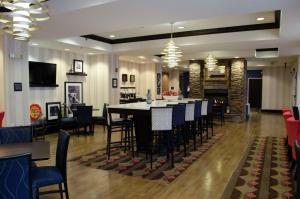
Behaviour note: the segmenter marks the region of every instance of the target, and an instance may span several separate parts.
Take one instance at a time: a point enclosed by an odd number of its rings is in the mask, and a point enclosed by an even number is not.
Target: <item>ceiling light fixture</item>
[[[111,38],[115,38],[117,36],[113,35],[108,36]]]
[[[70,51],[70,49],[66,48],[68,49],[63,49],[66,51]]]
[[[217,62],[218,62],[212,54],[209,54],[205,59],[205,67],[210,71],[211,71],[215,70],[217,66]]]
[[[94,55],[96,53],[91,52],[89,53],[87,54],[89,55]]]
[[[235,59],[238,59],[240,57],[236,56]]]
[[[171,23],[171,36],[170,40],[166,45],[165,50],[164,48],[162,53],[160,53],[164,56],[162,56],[163,62],[167,63],[167,65],[169,68],[173,68],[177,66],[178,66],[178,62],[181,61],[180,58],[181,56],[182,58],[182,51],[176,45],[174,41],[173,40],[173,23]]]
[[[146,57],[144,56],[138,56],[139,59],[146,59]]]
[[[28,41],[31,36],[31,32],[35,31],[39,29],[37,22],[48,20],[50,18],[47,7],[41,3],[47,0],[1,0],[0,5],[12,11],[10,12],[0,13],[0,22],[4,24],[2,29],[7,33],[12,35],[14,39],[19,40]]]
[[[178,29],[185,29],[185,27],[183,26],[179,26]]]
[[[38,46],[40,44],[36,43],[31,43],[32,46]]]
[[[259,17],[255,20],[260,21],[262,21],[266,18],[262,17]]]

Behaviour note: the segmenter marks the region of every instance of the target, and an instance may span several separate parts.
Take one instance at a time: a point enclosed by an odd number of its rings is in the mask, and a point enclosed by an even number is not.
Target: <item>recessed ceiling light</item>
[[[66,51],[70,51],[70,49],[66,48],[67,49],[63,49]]]
[[[145,56],[138,56],[139,59],[146,59]]]
[[[260,21],[262,21],[266,18],[262,17],[259,17],[255,20]]]
[[[240,57],[236,56],[235,58],[238,59]]]
[[[91,52],[87,54],[91,55],[95,55],[94,54],[93,52]]]
[[[182,26],[179,26],[178,29],[184,29],[186,27]]]
[[[110,38],[115,38],[117,36],[113,35],[109,35]]]
[[[196,59],[191,59],[193,61]]]
[[[141,62],[141,64],[145,64],[145,62]]]
[[[158,62],[160,61],[154,58],[151,60],[154,62]]]
[[[32,46],[38,46],[40,44],[36,43],[31,43]]]

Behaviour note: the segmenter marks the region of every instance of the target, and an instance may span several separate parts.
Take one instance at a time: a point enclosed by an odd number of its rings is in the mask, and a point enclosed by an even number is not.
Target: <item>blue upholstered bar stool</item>
[[[173,113],[172,117],[173,129],[174,135],[176,135],[176,137],[177,151],[180,147],[181,140],[183,142],[184,150],[184,154],[186,157],[186,146],[187,136],[185,130],[185,117],[186,105],[184,104],[176,104],[178,105],[173,105]]]
[[[150,154],[150,160],[151,168],[152,170],[153,152],[153,139],[154,133],[160,134],[160,133],[165,135],[166,141],[167,152],[167,156],[168,158],[170,153],[171,155],[171,164],[173,168],[174,166],[174,155],[173,150],[174,146],[173,133],[173,124],[172,126],[173,118],[172,120],[173,114],[173,107],[152,107],[151,110],[151,130],[148,149],[148,153]]]
[[[192,138],[194,142],[194,150],[196,150],[196,129],[195,112],[195,104],[194,102],[190,102],[186,104],[185,120],[186,130],[188,138]],[[187,143],[188,141],[190,139],[187,139]]]
[[[208,131],[208,100],[204,100],[203,99],[201,108],[202,124],[203,124],[202,126],[202,130],[203,134],[205,131],[207,135],[207,139],[209,138]]]
[[[20,154],[20,155],[4,157],[0,158],[0,199],[12,199],[14,198],[19,199],[32,199],[31,178],[31,154]]]
[[[202,144],[202,114],[201,116],[202,111],[201,113],[202,107],[202,101],[197,100],[196,102],[195,100],[195,112],[194,110],[196,125],[196,130],[198,135],[200,135],[201,141]]]
[[[107,158],[110,159],[111,149],[114,148],[124,148],[124,151],[129,150],[131,150],[133,158],[134,156],[134,149],[134,142],[133,137],[134,139],[133,126],[133,122],[131,119],[123,118],[113,118],[112,115],[113,114],[109,108],[107,110],[107,131],[108,129],[107,136],[107,146],[106,150],[107,154]],[[113,143],[111,137],[113,133],[117,133],[115,132],[119,132],[121,133],[121,137],[120,141],[115,141]],[[125,133],[125,135],[122,134]]]

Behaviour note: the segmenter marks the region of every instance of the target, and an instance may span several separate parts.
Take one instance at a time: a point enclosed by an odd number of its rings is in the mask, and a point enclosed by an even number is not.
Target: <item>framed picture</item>
[[[161,73],[157,73],[157,95],[160,95],[161,93]]]
[[[135,82],[135,75],[130,75],[130,82]]]
[[[72,104],[78,104],[78,103],[82,104],[83,102],[83,83],[81,82],[65,82],[65,102],[67,106],[67,107],[71,107]]]
[[[56,120],[60,119],[59,118],[61,107],[61,103],[59,102],[47,102],[46,105],[46,117],[47,121]]]
[[[78,60],[74,59],[73,62],[73,66],[75,74],[76,73],[83,73],[83,61],[82,60]]]
[[[112,88],[117,88],[118,86],[118,79],[116,78],[112,78]]]
[[[127,74],[122,74],[122,82],[127,82]]]

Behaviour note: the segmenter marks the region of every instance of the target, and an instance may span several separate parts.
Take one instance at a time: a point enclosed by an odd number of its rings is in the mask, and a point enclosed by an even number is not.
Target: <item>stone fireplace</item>
[[[218,65],[226,66],[227,75],[227,79],[217,80],[209,80],[205,78],[205,74],[204,61],[200,60],[191,61],[189,68],[190,74],[190,90],[189,97],[194,98],[209,98],[214,99],[215,103],[225,103],[225,106],[227,106],[229,111],[225,116],[228,119],[234,121],[244,121],[246,118],[246,82],[245,78],[246,74],[246,68],[247,68],[245,59],[225,59],[221,60],[218,60]]]
[[[204,89],[204,97],[213,101],[215,105],[216,104],[223,105],[226,107],[228,104],[228,89]]]

